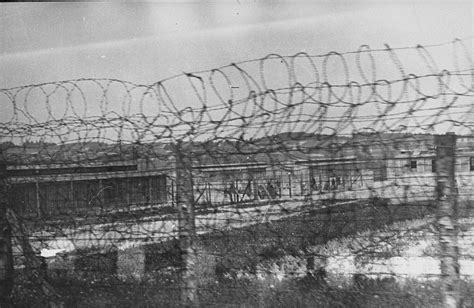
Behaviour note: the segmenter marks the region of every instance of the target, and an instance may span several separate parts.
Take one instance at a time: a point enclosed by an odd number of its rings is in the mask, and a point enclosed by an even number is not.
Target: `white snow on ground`
[[[351,273],[358,273],[368,275],[392,275],[410,278],[427,278],[440,276],[440,263],[438,255],[438,239],[436,234],[428,228],[417,231],[413,231],[423,225],[427,225],[432,221],[425,219],[394,224],[385,231],[375,236],[370,237],[368,232],[362,233],[346,241],[339,241],[338,254],[328,254],[326,271],[339,275]],[[461,225],[469,226],[468,230],[459,232],[458,239],[458,244],[460,255],[460,276],[474,278],[474,219],[459,219]],[[372,246],[379,241],[379,244],[369,248],[374,253],[370,259],[358,258],[351,248],[355,246],[360,247],[368,246],[369,242]],[[380,239],[387,235],[391,236],[388,242],[391,247],[383,246],[386,242]],[[336,246],[334,243],[327,243],[326,247]],[[363,249],[359,255],[365,254]]]
[[[425,227],[433,221],[429,219],[421,219],[407,222],[401,222],[388,226],[385,230],[374,232],[366,231],[351,237],[333,240],[322,246],[314,247],[316,253],[326,255],[325,268],[329,275],[350,277],[356,273],[377,276],[395,275],[396,277],[417,278],[426,279],[440,275],[440,263],[436,256],[437,238],[433,232]],[[159,216],[145,218],[144,221],[132,223],[116,223],[92,225],[65,229],[59,234],[47,234],[43,232],[33,235],[32,238],[39,239],[46,236],[51,239],[45,242],[33,242],[35,247],[40,250],[42,256],[49,257],[61,252],[69,252],[77,249],[92,248],[103,248],[114,246],[124,249],[149,243],[162,241],[170,238],[177,237],[178,225],[177,220],[163,220]],[[259,223],[273,221],[301,214],[304,206],[308,203],[302,201],[290,201],[283,203],[262,205],[253,207],[238,209],[229,206],[220,208],[220,212],[196,216],[196,228],[198,235],[219,230],[239,228]],[[460,264],[461,276],[474,278],[474,219],[461,219],[460,223],[470,226],[470,229],[459,233],[458,243],[461,255]],[[374,254],[369,259],[360,257],[364,251],[359,255],[353,252],[365,247],[369,247]],[[391,238],[387,241],[383,240],[386,236]]]
[[[334,275],[339,277],[346,276],[350,279],[352,274],[362,274],[370,276],[382,277],[389,276],[408,278],[427,279],[437,277],[441,274],[440,267],[440,262],[437,258],[428,256],[410,257],[392,257],[384,259],[374,258],[367,264],[363,265],[356,261],[353,255],[337,256],[328,258],[326,269],[329,275]],[[460,274],[466,278],[474,278],[474,260],[460,259]]]
[[[104,248],[114,246],[124,249],[149,243],[157,242],[178,236],[178,220],[164,220],[159,216],[155,217],[148,217],[141,221],[133,223],[115,223],[88,225],[75,228],[65,228],[60,232],[52,233],[38,232],[32,236],[32,245],[40,251],[42,256],[53,256],[59,252],[69,252],[77,249],[96,248]],[[300,214],[306,203],[302,201],[289,201],[284,203],[261,205],[253,207],[237,209],[230,206],[219,208],[219,212],[196,216],[195,220],[197,233],[202,234],[218,230],[239,228],[258,223],[277,220]],[[39,241],[43,238],[51,238],[46,241]]]
[[[428,226],[434,219],[419,219],[405,222],[398,222],[380,231],[366,231],[350,237],[330,241],[323,245],[316,246],[311,249],[318,256],[322,256],[315,265],[324,267],[328,275],[328,282],[338,285],[342,281],[351,282],[354,274],[362,274],[372,277],[395,277],[400,280],[405,278],[426,279],[439,278],[441,273],[438,252],[437,236]],[[458,238],[458,244],[460,255],[460,275],[465,279],[474,279],[474,219],[470,218],[458,220],[460,224],[470,228],[460,232]],[[299,273],[299,277],[306,275],[306,270],[295,271],[288,261],[288,257],[283,257],[262,269],[267,275],[277,279],[284,277],[295,277],[295,273]],[[304,267],[306,266],[304,258],[299,258],[289,261],[293,264],[300,263]]]

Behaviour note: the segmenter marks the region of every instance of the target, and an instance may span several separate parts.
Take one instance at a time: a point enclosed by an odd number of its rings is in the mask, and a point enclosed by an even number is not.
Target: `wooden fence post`
[[[0,163],[0,307],[12,307],[11,297],[13,286],[14,271],[13,270],[12,240],[10,224],[8,223],[7,214],[8,200],[6,182],[6,165]]]
[[[455,176],[455,156],[456,136],[452,133],[448,133],[447,135],[435,135],[436,157],[436,180],[437,202],[437,224],[439,235],[441,270],[443,305],[445,307],[460,307],[459,263],[458,257],[459,253],[457,239],[458,229],[457,214],[458,216],[457,201],[457,196]]]
[[[289,171],[288,176],[288,180],[289,194],[289,198],[292,198],[292,175]]]
[[[184,269],[182,278],[181,299],[183,306],[199,307],[198,292],[197,262],[196,239],[194,203],[194,198],[191,160],[188,153],[186,153],[182,143],[179,141],[176,146],[175,150],[176,162],[176,200],[178,212],[178,222],[180,247],[184,263]]]
[[[10,207],[6,212],[6,217],[10,226],[13,236],[16,240],[16,243],[19,247],[25,260],[26,273],[29,280],[34,283],[40,286],[44,296],[48,299],[50,308],[60,308],[64,306],[61,296],[47,280],[47,273],[43,267],[45,265],[40,258],[38,258],[30,243],[28,235],[20,219],[18,218],[13,210]]]

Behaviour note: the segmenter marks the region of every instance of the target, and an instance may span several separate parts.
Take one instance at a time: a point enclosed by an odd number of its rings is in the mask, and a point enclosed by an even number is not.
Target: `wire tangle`
[[[0,236],[1,249],[0,259],[12,253],[11,268],[11,299],[17,306],[102,306],[105,302],[114,306],[185,306],[242,304],[252,306],[432,306],[441,303],[441,285],[430,285],[430,279],[447,276],[439,272],[440,257],[447,250],[437,242],[441,236],[450,239],[447,230],[457,231],[461,292],[468,306],[472,303],[473,252],[474,118],[474,66],[472,58],[472,39],[456,39],[451,42],[425,46],[373,49],[367,44],[352,52],[330,52],[319,56],[304,52],[289,56],[273,54],[204,71],[188,72],[149,84],[139,84],[117,79],[84,78],[0,89],[0,211],[0,224],[9,230]],[[451,200],[457,205],[455,222],[444,208]]]

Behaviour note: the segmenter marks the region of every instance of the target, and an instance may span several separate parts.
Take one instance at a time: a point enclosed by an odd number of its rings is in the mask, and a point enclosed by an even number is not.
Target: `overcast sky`
[[[449,41],[454,38],[471,36],[473,32],[473,6],[470,1],[303,1],[294,2],[253,1],[240,0],[199,3],[188,1],[176,2],[94,3],[90,2],[74,3],[0,3],[0,88],[52,81],[89,77],[102,78],[113,78],[148,84],[179,73],[207,69],[243,60],[262,57],[270,53],[290,55],[303,50],[312,54],[322,54],[333,50],[341,52],[355,50],[362,44],[369,44],[373,48],[383,48],[385,42],[394,47],[409,46]]]
[[[354,94],[359,89],[343,87],[321,88],[309,97],[303,97],[304,91],[280,94],[276,100],[266,93],[260,105],[269,104],[269,108],[281,108],[292,102],[304,102],[305,106],[291,111],[294,123],[304,125],[285,128],[297,131],[308,131],[306,124],[323,125],[322,121],[339,131],[350,130],[356,117],[370,115],[374,119],[390,117],[386,109],[398,102],[390,112],[393,119],[403,117],[404,121],[379,122],[381,130],[410,127],[424,130],[431,122],[420,123],[419,119],[441,123],[465,123],[472,122],[472,103],[465,97],[459,97],[456,108],[444,108],[448,101],[441,97],[425,101],[426,96],[438,97],[440,92],[463,90],[471,85],[468,79],[450,78],[449,87],[440,90],[439,79],[433,77],[402,83],[380,84],[378,80],[401,80],[412,74],[423,75],[448,71],[472,69],[473,1],[317,1],[282,2],[239,0],[235,1],[175,2],[128,2],[0,3],[0,89],[25,85],[86,78],[108,78],[149,85],[178,74],[211,69],[232,63],[264,57],[269,54],[291,55],[302,51],[313,55],[355,51],[362,45],[369,45],[373,49],[384,49],[387,43],[393,48],[451,42],[456,38],[468,38],[468,55],[448,44],[429,50],[438,66],[431,66],[417,48],[400,51],[401,66],[386,50],[376,54],[373,67],[368,54],[359,66],[354,54],[345,56],[348,72],[340,58],[313,58],[319,61],[313,68],[304,58],[295,59],[294,75],[278,60],[267,61],[262,68],[258,62],[247,63],[243,68],[258,82],[250,85],[236,68],[231,67],[215,79],[203,76],[206,84],[198,84],[196,79],[181,77],[165,82],[166,96],[157,85],[151,93],[146,86],[131,90],[122,82],[100,83],[85,81],[69,83],[64,87],[47,86],[2,92],[0,99],[0,123],[15,122],[32,123],[65,118],[69,115],[82,118],[100,115],[123,116],[144,115],[152,119],[159,114],[164,128],[179,122],[185,134],[189,123],[196,123],[199,112],[188,111],[181,117],[166,117],[166,112],[176,114],[176,110],[197,110],[204,105],[214,113],[201,123],[224,121],[233,114],[254,115],[255,102],[248,98],[250,92],[265,93],[265,89],[289,89],[298,81],[310,90],[316,81],[336,85],[347,85],[352,81],[378,83],[376,100],[371,87],[365,87],[363,92]],[[290,115],[283,112],[270,129],[281,131],[280,124],[288,122]],[[232,113],[228,112],[228,101],[235,102]],[[407,107],[414,111],[409,119],[405,119]],[[263,117],[255,126],[267,128]],[[370,119],[359,125],[374,128]],[[324,104],[332,104],[330,110],[322,110]],[[443,119],[435,113],[440,110],[444,112]],[[322,117],[320,121],[314,121],[315,114]],[[314,127],[310,129],[322,132],[322,128]],[[85,127],[84,132],[89,133],[91,128]]]

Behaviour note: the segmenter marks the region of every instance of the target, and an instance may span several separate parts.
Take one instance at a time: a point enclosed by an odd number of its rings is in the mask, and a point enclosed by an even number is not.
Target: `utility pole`
[[[7,215],[8,199],[6,181],[6,165],[0,162],[0,307],[12,307],[11,299],[11,295],[13,287],[13,282],[14,274],[13,267],[12,244],[12,240],[10,224],[8,222]]]
[[[437,225],[440,249],[441,273],[443,304],[444,307],[455,308],[460,307],[459,262],[458,258],[459,252],[457,239],[458,231],[458,221],[457,194],[455,176],[455,157],[456,137],[452,132],[445,135],[435,135],[436,157],[436,179],[437,201]]]
[[[196,239],[193,186],[192,173],[192,161],[190,158],[190,149],[185,149],[182,142],[178,141],[175,150],[176,164],[175,168],[176,172],[176,201],[178,212],[178,223],[180,247],[184,263],[184,269],[182,277],[181,296],[182,305],[186,307],[199,307],[198,292],[197,262]]]

